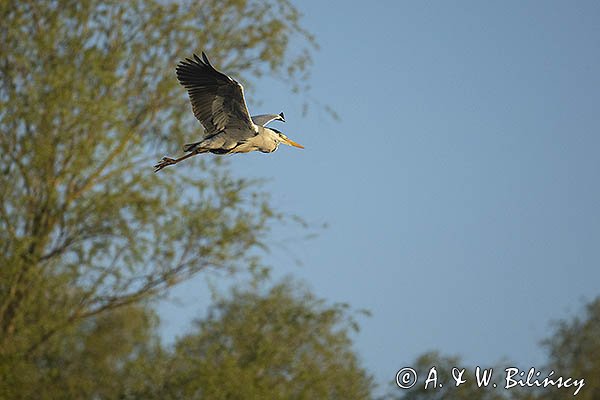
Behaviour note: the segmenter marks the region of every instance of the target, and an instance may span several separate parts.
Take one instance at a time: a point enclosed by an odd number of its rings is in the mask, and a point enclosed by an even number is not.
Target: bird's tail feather
[[[184,145],[183,150],[185,152],[189,152],[194,151],[197,146],[202,142],[200,141],[198,142],[186,144]]]

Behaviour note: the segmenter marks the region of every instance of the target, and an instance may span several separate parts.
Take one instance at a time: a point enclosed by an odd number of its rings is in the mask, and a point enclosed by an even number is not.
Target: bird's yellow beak
[[[287,137],[284,141],[284,143],[290,146],[291,146],[299,148],[304,149],[304,146],[301,145],[293,141],[288,138]]]

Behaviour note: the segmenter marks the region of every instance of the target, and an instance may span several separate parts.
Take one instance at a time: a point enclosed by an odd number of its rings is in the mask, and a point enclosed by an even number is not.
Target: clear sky
[[[277,244],[265,258],[278,277],[289,273],[304,280],[318,296],[372,310],[373,317],[360,319],[362,330],[356,337],[356,347],[366,366],[384,386],[393,380],[396,371],[425,351],[437,349],[446,354],[460,354],[470,364],[492,364],[506,357],[523,366],[540,366],[546,359],[538,342],[549,334],[551,320],[570,317],[600,292],[600,24],[599,1],[507,1],[487,2],[397,1],[343,2],[303,1],[296,4],[304,14],[304,25],[315,34],[321,48],[314,56],[311,96],[333,107],[342,117],[337,123],[315,108],[303,118],[301,97],[293,97],[283,85],[268,80],[245,95],[262,100],[260,107],[251,107],[254,114],[285,111],[288,123],[275,126],[307,149],[301,150],[284,146],[272,155],[254,154],[230,157],[232,170],[241,175],[268,178],[266,187],[278,209],[302,216],[312,224],[328,223],[315,240],[301,240],[304,231],[288,226],[274,229],[272,240]],[[188,282],[174,293],[182,302],[161,304],[162,332],[167,340],[188,330],[190,320],[204,312],[209,300],[202,279]]]

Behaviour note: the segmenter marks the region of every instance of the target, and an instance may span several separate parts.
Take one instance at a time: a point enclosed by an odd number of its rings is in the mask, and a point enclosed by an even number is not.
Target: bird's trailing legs
[[[170,165],[173,165],[188,158],[198,154],[206,152],[208,150],[197,148],[196,150],[189,153],[181,157],[175,159],[167,157],[163,157],[159,163],[155,165],[154,166],[154,171],[155,173],[166,167]]]

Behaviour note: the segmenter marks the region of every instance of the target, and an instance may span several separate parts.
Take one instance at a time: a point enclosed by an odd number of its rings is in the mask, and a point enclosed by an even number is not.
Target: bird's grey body
[[[184,152],[211,152],[217,154],[244,153],[255,151],[260,151],[265,153],[269,153],[275,151],[280,143],[277,139],[278,136],[276,132],[268,128],[258,125],[256,128],[256,134],[248,138],[246,136],[246,131],[242,131],[235,129],[231,129],[208,136],[204,139],[198,142],[185,145]]]
[[[204,135],[202,140],[184,146],[184,151],[189,153],[177,159],[165,157],[155,167],[155,172],[167,166],[175,164],[194,155],[208,152],[219,154],[244,153],[254,151],[269,153],[275,151],[280,143],[302,148],[302,146],[292,141],[280,132],[276,130],[265,126],[271,121],[278,120],[285,122],[284,114],[267,114],[250,117],[244,97],[242,85],[213,67],[203,52],[201,59],[194,54],[194,60],[188,59],[179,63],[176,69],[178,81],[188,90],[193,112],[204,128]]]

